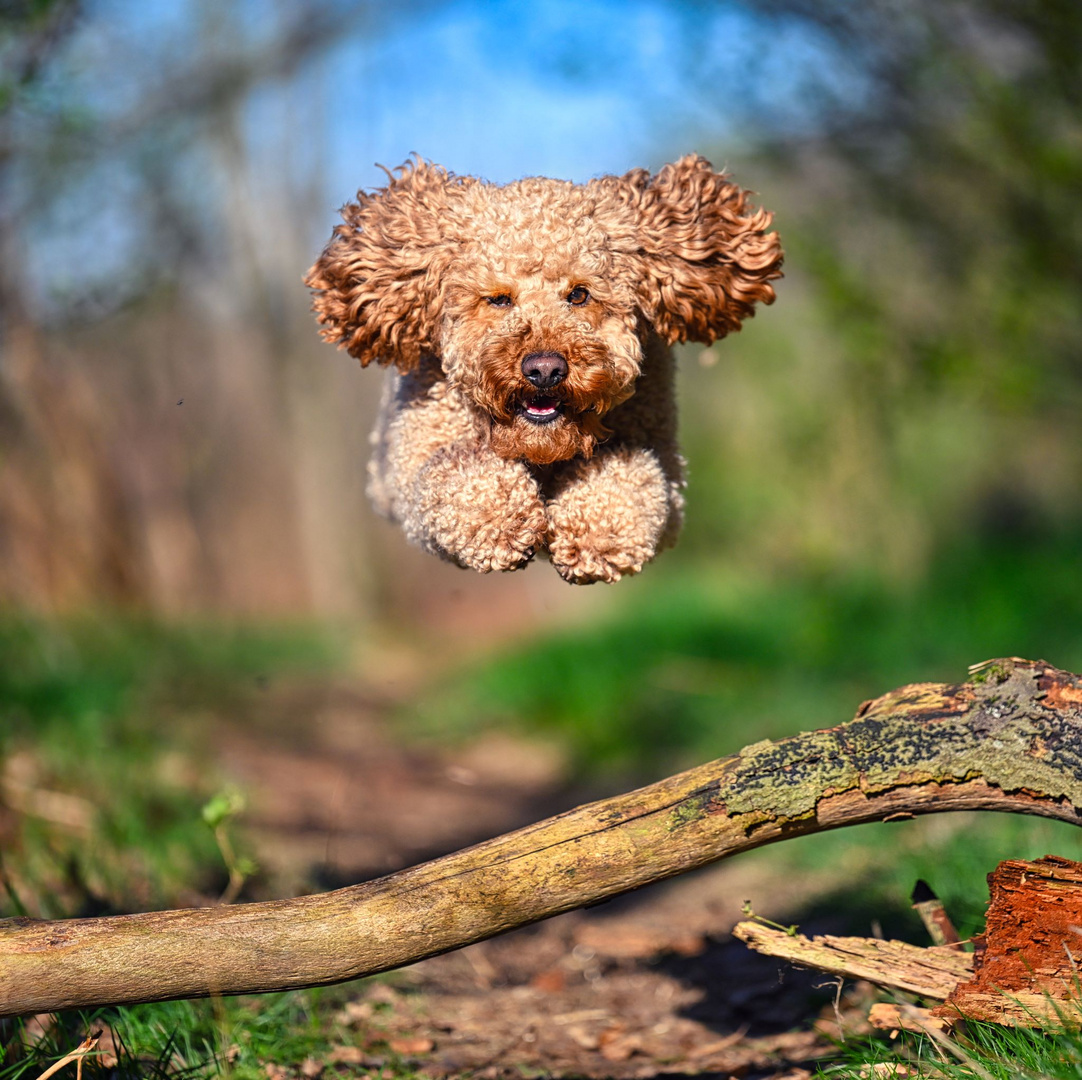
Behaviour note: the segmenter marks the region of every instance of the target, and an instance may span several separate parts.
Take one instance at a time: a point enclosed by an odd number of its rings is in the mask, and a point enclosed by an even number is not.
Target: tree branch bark
[[[1040,663],[1011,659],[981,665],[968,683],[909,685],[861,706],[854,721],[829,729],[751,745],[744,751],[632,792],[586,806],[445,857],[371,882],[321,895],[227,907],[48,922],[21,918],[0,921],[0,1016],[65,1008],[275,990],[337,982],[399,967],[782,839],[858,823],[953,810],[992,810],[1042,815],[1077,823],[1082,802],[1082,678]]]

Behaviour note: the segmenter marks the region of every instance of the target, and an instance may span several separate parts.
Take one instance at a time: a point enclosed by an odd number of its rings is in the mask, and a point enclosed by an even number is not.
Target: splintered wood
[[[974,940],[974,978],[957,986],[935,1014],[945,1017],[964,1017],[1014,1026],[1081,1026],[1079,964],[1082,959],[1082,864],[1058,857],[1049,856],[1034,862],[1014,860],[1001,863],[989,877],[990,898],[985,932]]]
[[[1055,856],[1031,862],[1014,860],[1003,862],[988,876],[990,896],[985,933],[974,939],[974,953],[962,953],[948,945],[923,948],[896,941],[825,936],[810,938],[750,922],[739,923],[732,932],[753,949],[794,963],[944,1002],[930,1012],[905,1006],[903,1011],[920,1014],[920,1028],[969,1019],[1023,1027],[1082,1027],[1082,983],[1078,969],[1082,958],[1082,864]],[[871,1017],[875,1027],[913,1028],[896,1006],[883,1007]]]
[[[973,970],[973,956],[947,948],[924,948],[897,941],[886,941],[873,938],[822,936],[811,938],[746,921],[734,926],[733,935],[757,951],[787,959],[796,964],[856,979],[864,979],[879,985],[942,1000]]]

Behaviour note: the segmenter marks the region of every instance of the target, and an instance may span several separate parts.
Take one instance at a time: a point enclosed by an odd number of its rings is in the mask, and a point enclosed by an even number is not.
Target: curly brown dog
[[[454,562],[482,572],[519,569],[543,548],[562,577],[573,583],[612,582],[638,571],[677,536],[682,521],[684,466],[676,441],[673,343],[694,340],[708,344],[739,327],[757,302],[772,303],[783,255],[768,212],[749,206],[747,194],[701,157],[691,154],[651,175],[644,169],[581,184],[535,177],[499,186],[417,160],[389,174],[388,186],[343,207],[344,221],[306,277],[324,339],[340,344],[362,362],[393,366],[373,444],[369,492],[378,510],[402,526],[410,540]]]

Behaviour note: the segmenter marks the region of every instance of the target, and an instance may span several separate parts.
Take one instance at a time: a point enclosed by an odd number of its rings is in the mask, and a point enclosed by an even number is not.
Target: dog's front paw
[[[546,540],[547,522],[537,485],[523,465],[471,450],[452,447],[438,453],[423,469],[418,478],[418,507],[417,537],[424,546],[458,565],[484,573],[515,570],[524,567]]]
[[[550,539],[550,559],[557,572],[571,584],[612,583],[638,572],[655,556],[656,548],[653,544],[639,545],[629,544],[621,537],[573,537],[563,536]]]
[[[654,453],[642,448],[615,448],[597,455],[589,462],[578,462],[562,479],[559,489],[547,506],[551,563],[565,580],[577,585],[601,581],[611,583],[640,571],[655,556],[672,514],[676,488],[668,481]]]

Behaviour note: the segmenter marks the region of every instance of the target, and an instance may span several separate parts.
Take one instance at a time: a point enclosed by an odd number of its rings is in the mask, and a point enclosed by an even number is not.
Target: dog
[[[561,577],[572,583],[612,582],[638,572],[677,537],[683,518],[684,463],[676,441],[673,344],[690,340],[708,344],[737,329],[758,303],[771,304],[784,256],[769,213],[750,204],[749,195],[701,156],[689,155],[651,175],[644,168],[580,183],[533,177],[501,185],[453,173],[417,158],[388,173],[387,185],[346,205],[330,241],[305,278],[324,340],[337,344],[362,362],[392,367],[372,444],[368,492],[378,512],[400,524],[409,540],[463,567],[482,572],[518,570],[544,549]]]

